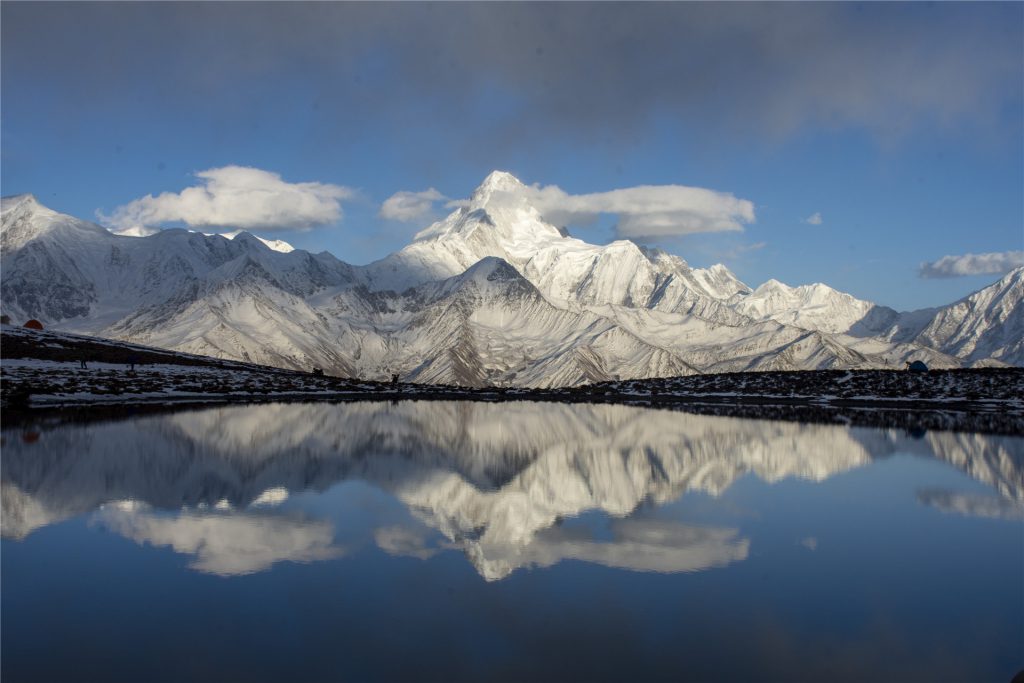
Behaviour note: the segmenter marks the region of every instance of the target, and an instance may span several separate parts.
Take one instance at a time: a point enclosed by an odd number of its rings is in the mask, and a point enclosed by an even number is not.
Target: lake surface
[[[518,403],[404,402],[231,406],[88,424],[2,432],[2,680],[230,681],[511,680],[780,680],[1009,681],[1024,665],[1024,438],[934,432],[917,433],[714,417],[633,407]]]

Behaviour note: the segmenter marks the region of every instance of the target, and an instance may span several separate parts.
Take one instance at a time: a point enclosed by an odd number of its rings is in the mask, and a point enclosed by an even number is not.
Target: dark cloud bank
[[[5,99],[25,88],[45,88],[58,108],[72,116],[140,92],[154,107],[195,106],[243,111],[279,78],[305,84],[318,117],[337,126],[355,125],[368,118],[386,116],[394,120],[493,121],[494,133],[508,137],[561,134],[627,138],[654,116],[719,131],[768,139],[783,137],[808,124],[829,128],[860,127],[882,135],[898,135],[911,126],[973,124],[982,129],[1019,124],[1023,5],[1006,4],[547,3],[359,4],[347,3],[4,3],[2,9],[2,74]]]

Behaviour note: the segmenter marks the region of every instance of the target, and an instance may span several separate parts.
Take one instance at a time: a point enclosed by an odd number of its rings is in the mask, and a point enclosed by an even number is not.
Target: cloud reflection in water
[[[310,562],[335,558],[344,553],[343,549],[334,544],[334,528],[330,522],[296,517],[235,512],[231,513],[185,511],[175,516],[157,513],[143,505],[115,505],[105,506],[93,516],[93,521],[112,531],[141,544],[172,548],[175,552],[195,556],[189,567],[201,572],[223,576],[243,575],[262,571],[281,561]]]
[[[898,452],[941,459],[996,490],[995,507],[1015,510],[1024,497],[1024,439],[931,432],[918,440],[898,431],[711,417],[625,406],[516,403],[405,402],[341,404],[270,404],[187,411],[118,422],[66,425],[46,431],[32,444],[10,438],[4,453],[2,535],[21,539],[39,527],[97,510],[95,522],[128,538],[193,556],[195,570],[227,576],[257,572],[283,561],[310,562],[334,558],[360,545],[374,544],[389,554],[427,559],[448,548],[462,551],[486,580],[498,580],[525,566],[549,567],[567,558],[635,571],[666,572],[698,571],[745,560],[751,543],[738,530],[648,518],[638,510],[675,501],[690,490],[718,497],[740,477],[752,474],[769,483],[792,477],[816,482]],[[337,504],[336,487],[343,482],[363,482],[401,504],[405,517],[361,511],[358,520],[326,517]],[[922,494],[920,501],[943,509],[971,507],[955,494]],[[560,524],[592,511],[602,514],[607,526],[600,532],[580,524]],[[136,506],[111,501],[140,501]]]

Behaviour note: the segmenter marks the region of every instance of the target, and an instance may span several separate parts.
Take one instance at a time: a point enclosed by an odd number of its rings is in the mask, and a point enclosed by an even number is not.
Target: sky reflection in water
[[[3,677],[7,680],[100,676],[117,679],[204,679],[587,678],[887,678],[906,680],[1008,680],[1024,661],[1024,439],[966,434],[899,432],[710,417],[619,406],[402,402],[386,403],[236,406],[53,429],[31,439],[16,430],[3,433]]]

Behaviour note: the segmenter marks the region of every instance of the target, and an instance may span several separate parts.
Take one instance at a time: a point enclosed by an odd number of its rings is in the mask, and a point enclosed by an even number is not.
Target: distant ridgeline
[[[599,247],[571,237],[543,219],[512,175],[495,171],[477,188],[468,204],[422,232],[406,248],[368,266],[351,266],[326,253],[313,254],[243,232],[227,237],[169,228],[146,238],[116,235],[100,226],[46,209],[28,194],[4,199],[2,209],[2,310],[16,326],[34,318],[47,327],[187,352],[303,370],[322,368],[330,375],[387,381],[395,372],[405,381],[440,384],[545,387],[714,372],[811,369],[902,368],[916,359],[935,369],[985,365],[1024,365],[1024,267],[962,300],[941,308],[902,314],[818,284],[792,288],[773,280],[752,290],[722,265],[692,269],[682,258],[621,240]]]

